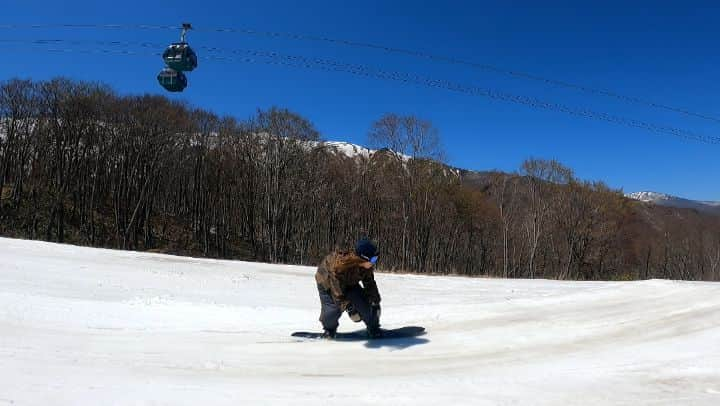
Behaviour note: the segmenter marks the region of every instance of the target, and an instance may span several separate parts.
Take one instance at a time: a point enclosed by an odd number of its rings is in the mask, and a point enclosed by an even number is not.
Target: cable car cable
[[[230,28],[210,27],[205,29],[193,29],[199,32],[211,32],[230,33],[305,41],[322,42],[351,47],[380,50],[388,53],[392,53],[456,65],[465,66],[484,71],[497,73],[565,88],[572,89],[591,94],[604,96],[636,104],[640,104],[714,122],[720,123],[720,118],[715,117],[707,114],[694,112],[687,109],[668,105],[633,96],[624,95],[614,91],[601,89],[561,80],[553,79],[521,71],[504,68],[489,64],[469,61],[458,58],[398,47],[393,47],[371,43],[303,34],[266,31],[238,28]],[[169,29],[173,30],[182,29],[182,26],[166,25],[153,25],[139,24],[135,25],[113,24],[34,24],[30,25],[14,24],[0,24],[0,29],[45,28],[88,28],[111,29]]]
[[[402,72],[387,71],[362,65],[355,65],[320,59],[313,59],[295,55],[285,55],[274,52],[250,50],[235,50],[236,53],[245,53],[248,57],[220,56],[206,56],[199,59],[231,62],[258,63],[298,68],[303,68],[346,73],[370,78],[414,84],[430,88],[435,88],[523,105],[531,108],[559,112],[578,117],[611,123],[628,127],[641,129],[658,134],[666,135],[709,144],[720,144],[720,137],[707,136],[683,129],[656,124],[581,108],[577,108],[533,98],[444,80],[440,80]],[[126,55],[144,55],[138,52],[97,49],[99,50],[83,50],[78,52],[91,53],[114,53]],[[76,52],[77,50],[65,48],[47,50],[54,52]],[[147,53],[146,55],[159,55],[156,53]]]

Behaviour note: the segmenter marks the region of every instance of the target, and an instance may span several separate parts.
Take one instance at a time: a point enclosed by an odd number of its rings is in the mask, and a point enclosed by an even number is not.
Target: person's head
[[[378,252],[377,248],[373,242],[366,238],[362,238],[356,243],[355,250],[356,254],[360,257],[370,262],[374,265],[377,261],[378,257]]]

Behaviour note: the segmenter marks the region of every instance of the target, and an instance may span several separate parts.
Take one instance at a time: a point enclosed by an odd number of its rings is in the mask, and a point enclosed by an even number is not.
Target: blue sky
[[[719,36],[720,2],[607,1],[581,6],[580,2],[494,1],[367,1],[363,2],[309,1],[218,2],[208,1],[117,2],[4,0],[0,24],[66,24],[177,25],[188,20],[198,29],[187,36],[202,58],[212,53],[200,47],[221,47],[224,56],[231,50],[248,49],[327,59],[416,74],[509,93],[691,131],[708,136],[720,137],[720,122],[696,118],[659,109],[500,74],[372,50],[332,44],[217,32],[216,27],[295,33],[387,45],[491,65],[640,98],[720,118],[720,56],[717,51]],[[720,200],[720,145],[708,145],[613,124],[450,91],[319,70],[203,59],[198,69],[189,75],[190,85],[183,94],[169,96],[215,112],[246,119],[257,109],[275,105],[289,108],[311,119],[326,139],[365,143],[369,124],[386,112],[413,114],[431,121],[440,131],[449,162],[459,168],[514,170],[528,157],[555,158],[573,168],[580,178],[599,180],[626,191],[653,190],[695,199]],[[105,82],[123,94],[164,93],[154,79],[163,62],[151,53],[163,51],[133,45],[121,47],[92,44],[92,40],[163,44],[177,40],[179,32],[161,29],[0,29],[0,46],[5,56],[0,67],[0,80],[15,77],[45,79],[60,75],[78,79]],[[74,51],[65,53],[42,52],[48,47],[8,41],[37,39],[60,39],[79,42],[53,46]],[[137,55],[86,53],[77,51],[102,49],[138,51]]]

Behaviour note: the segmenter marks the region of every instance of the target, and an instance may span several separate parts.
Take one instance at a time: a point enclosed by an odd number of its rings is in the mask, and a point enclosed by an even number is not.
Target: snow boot
[[[332,329],[333,330],[325,329],[321,337],[321,338],[326,339],[334,339],[336,336],[336,330]]]
[[[369,339],[380,338],[382,335],[382,331],[379,327],[376,327],[372,328],[367,328],[367,335]]]

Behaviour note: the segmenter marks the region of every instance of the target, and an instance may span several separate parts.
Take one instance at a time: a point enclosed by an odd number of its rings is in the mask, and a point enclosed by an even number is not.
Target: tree
[[[533,279],[536,274],[536,262],[539,246],[546,233],[546,229],[551,207],[550,195],[552,190],[559,184],[567,184],[574,178],[571,170],[554,160],[527,159],[521,166],[521,173],[525,180],[527,199],[527,213],[525,223],[525,231],[528,248],[528,276]]]

